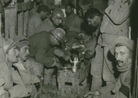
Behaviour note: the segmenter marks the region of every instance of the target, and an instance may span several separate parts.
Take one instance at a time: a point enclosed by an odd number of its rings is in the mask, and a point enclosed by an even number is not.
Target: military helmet
[[[63,40],[65,36],[66,32],[61,28],[57,28],[52,31],[51,32],[54,37],[60,42],[63,42]]]
[[[52,15],[54,17],[59,18],[63,18],[64,17],[64,13],[63,12],[60,8],[57,8],[53,10]]]

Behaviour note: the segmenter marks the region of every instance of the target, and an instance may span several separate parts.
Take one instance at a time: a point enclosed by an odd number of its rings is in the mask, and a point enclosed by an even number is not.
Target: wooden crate
[[[78,96],[79,92],[79,78],[78,80],[79,75],[76,71],[76,73],[73,73],[70,69],[69,71],[59,70],[58,73],[58,78],[57,82],[58,80],[58,85],[59,95],[62,96],[71,96],[69,97],[74,98]]]
[[[83,95],[88,89],[87,76],[89,76],[85,73],[88,73],[88,68],[86,67],[82,70],[78,70],[77,72],[73,73],[72,70],[68,70],[64,71],[65,70],[59,70],[58,73],[57,81],[58,83],[58,90],[59,90],[58,94],[61,96],[72,98],[76,98],[77,97],[81,98]],[[85,79],[82,79],[83,78]]]

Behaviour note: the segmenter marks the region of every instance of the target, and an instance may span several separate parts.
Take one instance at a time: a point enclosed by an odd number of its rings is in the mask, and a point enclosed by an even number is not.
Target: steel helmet
[[[61,28],[57,28],[52,31],[51,32],[54,37],[60,42],[63,42],[63,40],[65,36],[66,32]]]
[[[64,13],[63,12],[60,8],[57,8],[53,10],[52,15],[54,17],[59,18],[63,18],[64,17]]]

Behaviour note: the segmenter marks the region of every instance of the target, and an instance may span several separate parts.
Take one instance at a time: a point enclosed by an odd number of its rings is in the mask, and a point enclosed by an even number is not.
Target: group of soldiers
[[[134,42],[129,38],[129,16],[132,0],[109,0],[108,5],[103,14],[96,8],[90,8],[84,13],[82,8],[79,7],[78,15],[74,13],[75,6],[71,3],[65,4],[65,11],[66,17],[64,17],[63,11],[59,8],[50,9],[47,5],[39,5],[36,11],[30,18],[28,22],[27,36],[19,35],[12,39],[8,39],[0,38],[0,96],[3,98],[38,98],[57,98],[57,81],[57,70],[66,67],[72,67],[72,62],[77,62],[78,69],[85,66],[91,66],[91,70],[90,72],[92,76],[90,91],[85,93],[84,97],[89,98],[131,98],[131,77],[133,56],[134,50],[133,52]],[[84,62],[84,66],[80,66],[80,62]]]

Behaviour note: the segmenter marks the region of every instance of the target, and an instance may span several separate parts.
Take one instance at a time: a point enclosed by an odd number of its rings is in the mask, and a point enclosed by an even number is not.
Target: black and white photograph
[[[138,0],[0,0],[0,98],[138,98]]]

